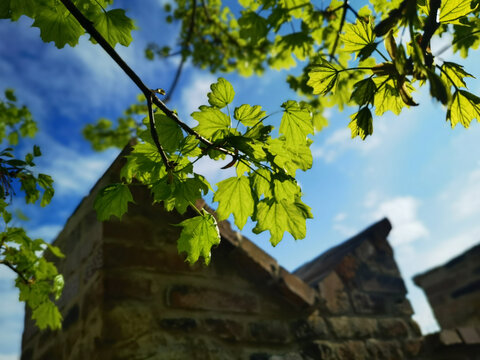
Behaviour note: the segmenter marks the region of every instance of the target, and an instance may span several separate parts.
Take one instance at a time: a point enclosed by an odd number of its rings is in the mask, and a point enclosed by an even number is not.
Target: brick
[[[357,259],[352,255],[348,253],[341,261],[336,267],[336,271],[341,278],[348,284],[355,278],[356,272],[357,269],[359,264]]]
[[[259,313],[259,304],[258,300],[255,296],[246,294],[241,294],[218,290],[210,288],[176,285],[167,289],[167,305],[171,307],[187,309],[212,310],[221,312],[248,313]]]
[[[245,326],[240,322],[228,319],[211,318],[203,320],[203,329],[207,332],[219,338],[231,341],[239,341],[245,338]]]
[[[377,321],[372,318],[367,318],[351,317],[344,316],[340,317],[331,317],[327,319],[330,325],[335,336],[340,339],[350,338],[351,339],[358,339],[372,337],[376,334],[377,330]]]
[[[373,339],[368,339],[366,342],[366,346],[368,358],[374,360],[382,360],[386,359],[393,360],[403,360],[404,358],[399,343],[395,341],[380,341]]]
[[[134,275],[130,273],[120,273],[116,272],[114,273],[107,273],[104,282],[104,293],[106,298],[113,299],[138,299],[143,300],[151,298],[155,293],[156,288],[151,279],[145,276],[138,275]]]
[[[133,339],[139,335],[151,331],[156,328],[153,322],[151,307],[146,306],[118,304],[113,306],[109,306],[105,305],[103,333],[102,338],[108,342],[117,342],[122,340]]]
[[[251,322],[249,325],[249,331],[251,336],[251,340],[256,342],[277,343],[285,343],[291,339],[290,333],[287,325],[283,321],[275,320],[266,320],[262,321]]]
[[[76,304],[70,308],[66,314],[63,319],[62,325],[62,329],[65,331],[79,320],[80,311],[79,306],[80,305]]]
[[[332,360],[343,360],[339,356],[338,351],[339,353],[338,345],[334,343],[327,341],[314,341],[309,343],[304,346],[303,352],[305,355],[306,359],[310,359]]]
[[[93,276],[103,268],[104,264],[104,256],[107,254],[104,254],[104,250],[101,246],[97,246],[94,251],[86,261],[85,268],[83,276],[83,284],[87,284]]]
[[[360,341],[346,341],[339,346],[338,350],[339,358],[343,360],[364,360],[367,355],[367,351],[364,343]]]
[[[378,322],[379,332],[383,337],[390,338],[400,338],[408,336],[408,327],[406,323],[401,319],[379,319]]]
[[[408,339],[403,341],[403,348],[404,352],[407,356],[407,359],[414,357],[420,354],[421,350],[422,350],[423,342],[422,338],[417,338],[419,339]]]
[[[480,344],[480,334],[476,331],[475,327],[471,326],[472,327],[461,327],[457,328],[457,330],[462,339],[463,339],[464,343],[469,345],[472,344]]]
[[[84,291],[83,296],[81,307],[81,316],[83,320],[87,319],[94,310],[102,307],[104,299],[104,287],[103,278],[99,273],[95,278]]]
[[[298,340],[311,339],[319,339],[324,338],[328,336],[328,330],[327,325],[324,319],[316,312],[307,318],[309,319],[300,319],[295,321],[291,323],[292,332]]]
[[[332,272],[324,278],[318,285],[320,298],[324,300],[327,310],[333,314],[341,314],[349,312],[351,310],[351,306],[349,301],[348,294],[345,290],[344,286],[340,278],[336,272]]]
[[[165,319],[161,319],[159,323],[161,327],[168,330],[173,331],[191,332],[191,331],[196,329],[197,327],[197,323],[195,319],[189,318],[163,318]]]
[[[441,330],[438,334],[440,342],[445,345],[451,345],[458,344],[462,343],[462,340],[459,335],[455,330],[445,329],[446,330]]]
[[[310,306],[315,303],[316,295],[316,291],[298,277],[293,275],[283,268],[280,268],[279,277],[279,283],[280,289],[283,295],[288,299],[294,303],[297,303],[306,306]]]
[[[413,310],[409,301],[404,296],[391,296],[371,293],[369,294],[355,290],[350,291],[353,308],[355,312],[359,314],[374,314],[383,315],[387,314],[392,315],[403,315],[410,316],[413,314]]]
[[[369,292],[373,292],[381,294],[398,294],[403,295],[407,293],[403,280],[400,276],[394,276],[377,273],[373,272],[366,264],[362,264],[356,269],[355,283],[357,287],[364,291]]]

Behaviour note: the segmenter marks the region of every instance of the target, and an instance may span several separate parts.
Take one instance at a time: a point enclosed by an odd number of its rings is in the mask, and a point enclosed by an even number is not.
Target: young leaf
[[[273,139],[268,149],[268,151],[275,156],[274,163],[290,175],[295,176],[296,170],[299,169],[305,171],[311,168],[313,160],[311,152],[308,144],[287,144],[284,139]]]
[[[314,66],[308,73],[309,79],[307,82],[307,85],[313,88],[313,94],[325,95],[333,89],[337,82],[338,76],[338,70],[330,63],[326,62],[323,64]]]
[[[80,36],[84,34],[84,30],[73,16],[65,9],[63,5],[58,5],[54,6],[42,7],[42,10],[35,16],[35,20],[31,27],[38,27],[40,30],[40,36],[44,42],[54,42],[57,48],[62,48],[67,44],[73,47],[77,44]]]
[[[154,114],[155,121],[155,125],[160,143],[164,149],[168,152],[172,153],[176,151],[179,147],[180,142],[183,140],[183,135],[182,131],[176,122],[171,119],[164,114]]]
[[[350,100],[361,106],[366,105],[374,100],[374,95],[376,91],[376,86],[373,80],[370,77],[363,80],[357,82],[353,85],[354,87]]]
[[[469,77],[473,78],[475,77],[465,71],[461,65],[451,62],[444,62],[442,66],[442,70],[441,77],[444,82],[451,85],[458,87],[466,87],[466,84],[464,80],[465,77]]]
[[[36,324],[40,329],[44,329],[48,327],[52,329],[61,329],[61,323],[62,317],[58,309],[52,301],[48,300],[39,305],[37,308],[32,309],[32,319],[36,320]]]
[[[279,129],[280,133],[285,135],[286,143],[291,144],[305,143],[308,134],[313,134],[312,113],[303,107],[302,109],[296,101],[290,100],[282,104],[284,111]]]
[[[200,256],[203,256],[205,265],[209,265],[211,258],[211,247],[220,243],[220,235],[215,218],[210,214],[203,210],[203,215],[194,217],[183,221],[178,225],[183,228],[177,243],[177,248],[179,253],[186,252],[187,256],[186,260],[190,263],[194,263],[198,260]]]
[[[264,200],[260,201],[257,207],[257,213],[256,217],[257,221],[257,226],[252,230],[257,234],[266,230],[269,230],[271,237],[270,241],[274,247],[282,240],[285,231],[287,231],[296,239],[303,239],[306,235],[306,219],[305,212],[295,204],[284,199],[277,202],[276,200]]]
[[[430,92],[431,96],[435,98],[445,105],[447,104],[449,100],[450,94],[444,82],[439,75],[427,68],[427,75],[430,85]]]
[[[232,102],[235,94],[234,90],[231,84],[224,78],[221,77],[217,79],[217,83],[212,84],[210,87],[212,91],[208,95],[208,101],[210,105],[219,108],[223,108],[227,105]]]
[[[366,136],[373,134],[373,122],[372,115],[368,107],[363,107],[360,111],[356,113],[351,116],[352,119],[348,126],[351,130],[352,138],[359,136],[363,140],[365,140]]]
[[[98,194],[94,202],[94,208],[97,212],[97,217],[99,221],[109,220],[112,215],[113,215],[121,219],[123,214],[127,212],[129,202],[133,202],[133,197],[127,185],[119,183],[109,185],[101,190]]]
[[[476,118],[480,123],[480,98],[464,90],[459,90],[454,93],[453,100],[451,104],[450,108],[447,112],[447,121],[450,120],[452,129],[460,122],[465,128],[468,128],[472,120]]]
[[[218,188],[214,196],[213,200],[219,203],[217,211],[220,220],[226,219],[233,213],[236,225],[239,229],[243,228],[247,221],[248,217],[252,215],[254,210],[254,203],[248,178],[244,176],[232,177],[222,181],[217,184]]]
[[[439,18],[440,23],[449,23],[463,25],[459,20],[463,17],[471,13],[474,9],[471,8],[472,0],[443,0],[441,3]],[[428,3],[428,1],[425,2]]]
[[[356,52],[357,53],[361,51],[366,47],[373,44],[375,39],[375,35],[373,29],[373,19],[371,18],[368,22],[363,19],[357,19],[355,24],[346,24],[345,34],[341,36],[341,37],[345,44],[344,51],[349,52],[355,53],[355,57],[357,56]]]
[[[261,106],[257,105],[253,106],[253,107],[247,104],[244,104],[239,107],[235,108],[234,114],[234,118],[239,121],[246,126],[253,126],[257,124],[261,119],[265,117],[266,113],[265,111],[261,110]]]
[[[194,112],[191,116],[200,123],[195,127],[196,131],[207,138],[214,140],[225,137],[229,133],[230,125],[230,120],[228,116],[220,111],[219,109],[210,107],[202,106],[199,112]]]
[[[97,12],[93,20],[96,28],[109,43],[113,48],[118,43],[124,46],[128,46],[132,40],[131,31],[135,29],[133,21],[125,15],[125,10],[121,9],[114,9],[105,12],[101,11]]]

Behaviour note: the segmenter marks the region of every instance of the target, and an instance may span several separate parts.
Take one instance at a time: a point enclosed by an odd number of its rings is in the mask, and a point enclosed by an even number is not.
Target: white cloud
[[[102,152],[94,153],[96,152],[76,150],[61,144],[43,135],[38,138],[44,143],[49,143],[44,147],[49,150],[44,155],[38,163],[39,167],[38,171],[51,175],[54,180],[54,186],[55,190],[58,195],[77,195],[84,196],[101,176],[118,154],[118,149],[112,149]]]
[[[429,232],[423,223],[418,217],[417,211],[420,203],[416,198],[409,196],[402,197],[396,197],[377,204],[371,214],[371,218],[375,220],[386,216],[392,224],[392,230],[390,234],[389,239],[392,245],[396,246],[409,243],[428,236]]]
[[[455,197],[452,203],[452,215],[459,219],[463,220],[469,217],[480,214],[480,169],[476,169],[468,175],[466,180],[459,184],[456,184],[456,188]]]
[[[334,216],[333,221],[333,229],[341,235],[347,237],[349,237],[355,234],[356,230],[351,226],[346,224],[346,219],[347,221],[348,216],[345,212],[341,212]]]
[[[19,358],[19,356],[15,354],[0,354],[0,360],[18,360]]]
[[[32,229],[28,231],[28,235],[32,238],[40,238],[44,240],[44,241],[51,242],[59,233],[62,229],[64,225],[57,224],[59,225],[45,225]]]
[[[186,119],[189,118],[191,113],[198,110],[198,107],[201,105],[207,104],[207,93],[210,92],[210,85],[216,81],[216,79],[213,75],[209,74],[198,73],[194,73],[187,86],[182,88],[180,105],[178,108],[180,115]]]

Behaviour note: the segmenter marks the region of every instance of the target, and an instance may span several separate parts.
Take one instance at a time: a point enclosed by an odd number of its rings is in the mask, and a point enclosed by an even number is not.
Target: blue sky
[[[480,241],[480,226],[477,221],[480,210],[480,124],[474,122],[468,131],[459,126],[452,130],[445,121],[445,110],[426,93],[418,93],[414,96],[421,106],[403,112],[398,118],[390,113],[383,117],[374,119],[374,134],[365,141],[351,140],[347,126],[352,108],[340,113],[335,110],[328,112],[330,126],[315,136],[312,148],[314,164],[312,169],[298,177],[305,194],[304,201],[313,208],[314,219],[307,222],[307,239],[295,241],[288,235],[275,249],[270,246],[267,234],[253,235],[249,223],[242,232],[275,258],[288,270],[292,270],[385,216],[394,224],[390,239],[416,313],[415,317],[425,333],[438,328],[422,293],[411,281],[412,276],[444,262]],[[85,36],[77,47],[58,50],[51,44],[45,44],[40,40],[38,29],[30,27],[32,21],[24,17],[16,23],[0,20],[0,92],[9,87],[14,88],[20,101],[28,105],[41,128],[36,140],[23,142],[21,147],[25,152],[33,143],[41,145],[44,155],[37,163],[41,171],[52,175],[55,180],[56,193],[52,204],[45,209],[14,203],[31,218],[24,225],[32,235],[51,240],[56,236],[74,209],[119,152],[113,150],[96,154],[81,136],[83,126],[101,117],[116,118],[135,98],[138,91],[130,81],[98,47],[91,44]],[[146,61],[143,56],[144,47],[149,40],[175,45],[175,27],[164,27],[160,0],[149,0],[127,11],[139,28],[134,34],[134,43],[128,48],[117,47],[118,51],[151,88],[168,88],[178,61],[172,58],[163,63]],[[236,92],[235,104],[260,104],[269,112],[277,111],[283,102],[295,97],[284,81],[287,72],[268,71],[263,77],[244,78],[231,74],[222,75],[232,83]],[[17,360],[23,326],[23,304],[18,303],[10,270],[0,266],[0,360]],[[187,65],[180,83],[169,105],[177,109],[183,120],[206,101],[209,86],[217,77]],[[201,160],[196,171],[205,173],[212,184],[229,176],[229,172],[212,163]],[[466,61],[466,69],[478,78],[478,51]],[[479,96],[480,81],[470,81],[470,90]],[[449,42],[444,38],[431,46],[434,52]],[[461,60],[447,52],[441,55],[444,60]],[[128,9],[132,2],[118,1],[117,5]]]

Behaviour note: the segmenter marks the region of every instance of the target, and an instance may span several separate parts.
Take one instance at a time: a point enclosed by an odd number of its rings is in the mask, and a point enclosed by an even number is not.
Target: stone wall
[[[379,222],[357,236],[302,267],[292,274],[285,270],[271,257],[249,240],[232,231],[226,222],[220,223],[222,244],[213,250],[211,264],[207,267],[200,264],[189,266],[175,248],[180,228],[171,225],[183,220],[178,214],[163,212],[160,206],[153,206],[145,188],[132,186],[135,203],[130,205],[128,214],[120,221],[97,222],[92,207],[96,192],[106,184],[115,180],[122,161],[117,160],[76,210],[55,242],[68,256],[57,264],[65,277],[66,287],[59,303],[64,319],[62,331],[40,333],[33,325],[27,312],[22,345],[22,360],[83,359],[93,360],[126,359],[247,359],[251,360],[352,359],[415,359],[421,347],[419,328],[411,318],[412,310],[405,296],[406,290],[395,263],[392,250],[386,239],[391,227],[387,220]]]
[[[442,329],[448,329],[456,327],[476,325],[480,327],[480,244],[459,256],[454,258],[442,266],[437,267],[424,273],[415,277],[414,282],[423,289],[428,298],[430,304],[437,320]]]

